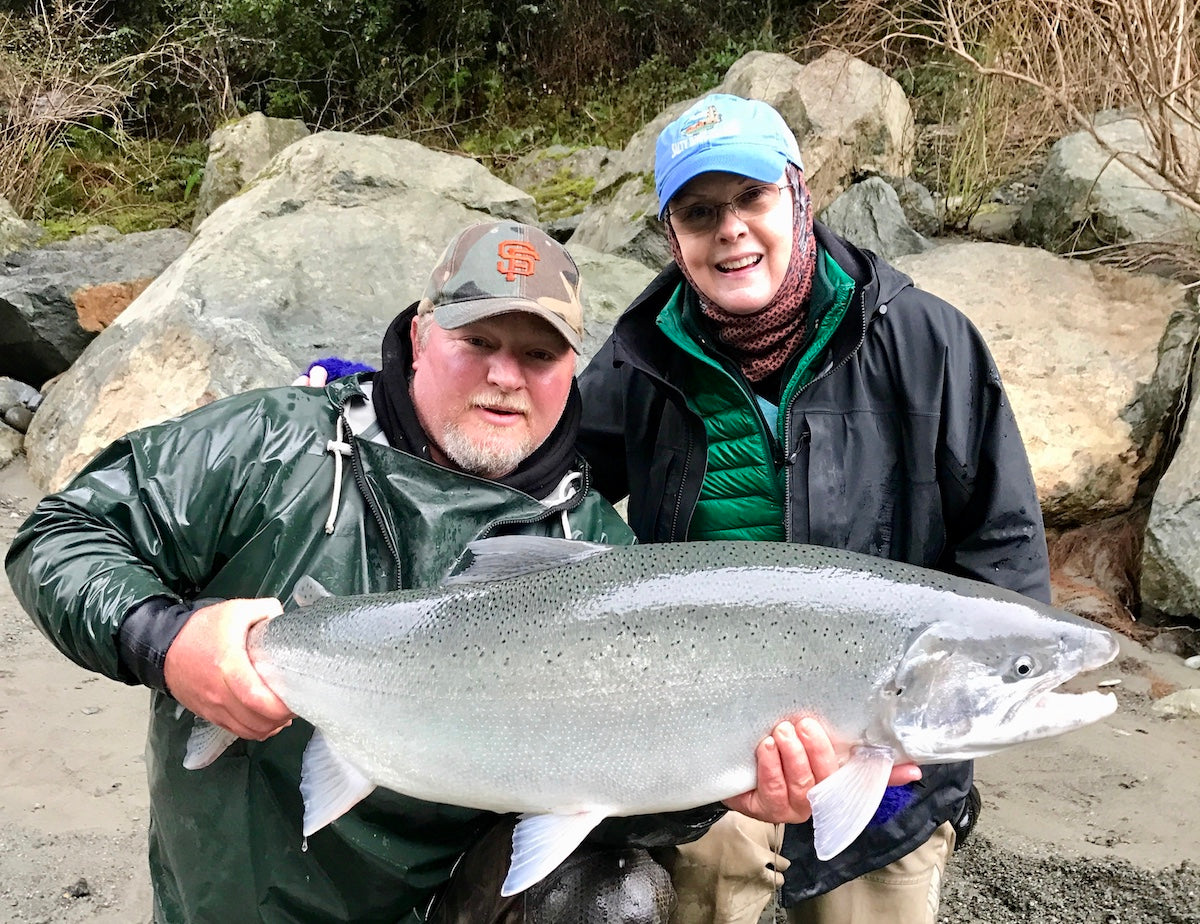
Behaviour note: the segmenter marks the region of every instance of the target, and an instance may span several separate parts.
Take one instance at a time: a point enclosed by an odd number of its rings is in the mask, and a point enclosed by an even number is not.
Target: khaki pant
[[[679,846],[658,859],[670,870],[677,895],[677,905],[670,924],[755,924],[784,881],[782,873],[790,863],[777,854],[783,827],[767,824],[730,811],[696,842]],[[954,830],[948,822],[937,829],[925,844],[884,868],[868,873],[831,891],[787,910],[790,924],[935,924],[944,871],[955,842]]]

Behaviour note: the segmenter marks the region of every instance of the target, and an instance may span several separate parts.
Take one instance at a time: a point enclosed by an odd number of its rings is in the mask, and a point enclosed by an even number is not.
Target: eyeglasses
[[[726,202],[697,202],[669,211],[665,217],[670,220],[676,233],[692,235],[711,232],[720,225],[723,211],[727,208],[738,218],[746,219],[763,215],[770,211],[779,201],[781,189],[790,189],[789,185],[768,184],[750,187]]]

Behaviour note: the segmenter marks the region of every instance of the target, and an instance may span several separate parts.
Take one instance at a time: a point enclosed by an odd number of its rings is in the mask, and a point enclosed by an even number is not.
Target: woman
[[[798,144],[780,115],[766,103],[714,94],[698,102],[661,132],[656,150],[656,192],[674,260],[635,301],[580,378],[585,410],[580,439],[602,493],[611,499],[627,496],[629,522],[642,542],[728,538],[813,543],[895,559],[999,584],[1044,601],[1049,599],[1048,559],[1038,500],[1021,440],[993,360],[978,332],[963,315],[869,252],[858,250],[814,221]],[[755,921],[781,878],[792,922],[934,924],[944,866],[966,814],[972,776],[970,763],[929,767],[896,815],[867,829],[850,848],[827,863],[816,860],[810,824],[789,824],[780,847],[773,827],[732,813],[696,844],[678,851],[672,876],[681,900],[677,921]],[[760,819],[779,820],[747,806]]]

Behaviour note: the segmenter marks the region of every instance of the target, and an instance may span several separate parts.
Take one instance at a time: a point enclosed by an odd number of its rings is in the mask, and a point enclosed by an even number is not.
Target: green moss
[[[109,225],[124,233],[167,227],[188,227],[195,209],[195,195],[205,162],[205,145],[198,142],[182,146],[93,130],[69,132],[44,165],[45,195],[35,217],[55,240],[81,233],[94,225]]]
[[[577,214],[583,210],[590,201],[596,182],[594,177],[577,175],[568,166],[563,166],[547,181],[530,190],[538,205],[539,217],[544,221],[556,220]]]

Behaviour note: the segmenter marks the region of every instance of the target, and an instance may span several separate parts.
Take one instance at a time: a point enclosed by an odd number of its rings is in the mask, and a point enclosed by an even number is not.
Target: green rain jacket
[[[589,488],[582,461],[576,491],[552,507],[511,488],[448,469],[393,449],[369,432],[379,430],[359,379],[350,377],[326,387],[260,390],[225,399],[174,420],[130,434],[108,448],[61,493],[45,498],[19,532],[5,562],[16,594],[43,631],[64,654],[85,668],[125,682],[137,682],[119,658],[118,633],[125,616],[154,597],[191,604],[241,597],[288,597],[298,578],[309,574],[337,595],[436,584],[471,539],[503,532],[563,536],[564,512],[575,538],[626,545],[633,537],[614,510]],[[265,742],[239,741],[209,768],[188,772],[181,763],[193,720],[165,691],[154,690],[146,756],[151,799],[150,862],[157,922],[390,922],[419,920],[458,856],[497,816],[471,809],[427,803],[381,789],[305,842],[300,833],[299,761],[312,727],[300,720]],[[708,812],[611,821],[610,839],[639,843],[619,826],[639,820],[650,833],[641,846],[694,839],[717,816]],[[331,534],[324,527],[335,507]]]

